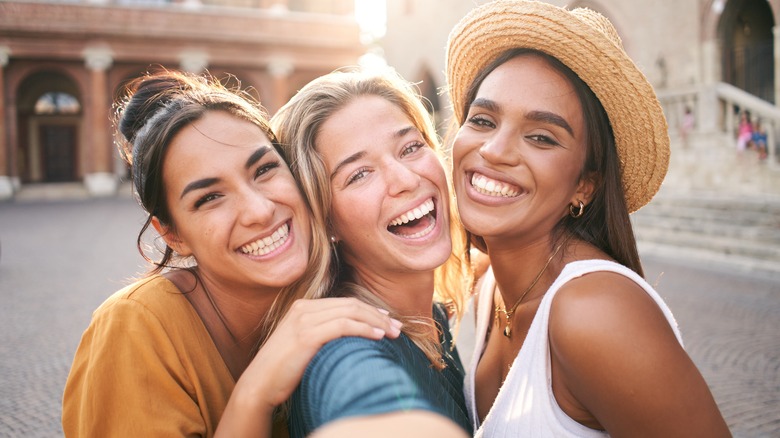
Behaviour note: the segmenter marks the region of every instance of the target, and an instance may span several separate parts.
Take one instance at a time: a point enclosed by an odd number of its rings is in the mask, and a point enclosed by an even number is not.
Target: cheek
[[[463,152],[464,148],[460,135],[455,138],[452,147],[452,153],[451,151],[452,158],[452,162],[453,168],[457,168],[460,164],[460,162],[463,156]]]

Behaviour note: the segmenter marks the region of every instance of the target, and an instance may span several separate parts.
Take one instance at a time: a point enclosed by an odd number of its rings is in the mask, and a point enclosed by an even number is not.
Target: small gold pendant
[[[510,338],[511,338],[511,329],[509,325],[507,325],[504,330],[503,333],[505,337]]]

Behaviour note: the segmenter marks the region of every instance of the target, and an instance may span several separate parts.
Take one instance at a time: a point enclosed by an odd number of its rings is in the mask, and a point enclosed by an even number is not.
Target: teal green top
[[[385,338],[377,341],[354,337],[339,338],[326,344],[309,364],[299,386],[292,396],[288,424],[291,438],[303,438],[320,426],[341,418],[372,415],[401,411],[418,410],[432,411],[450,418],[471,435],[472,429],[468,418],[463,391],[464,372],[457,350],[451,349],[452,341],[446,316],[442,308],[437,305],[434,309],[434,318],[442,329],[441,341],[444,354],[445,368],[441,371],[434,370],[425,354],[405,335],[393,340]]]

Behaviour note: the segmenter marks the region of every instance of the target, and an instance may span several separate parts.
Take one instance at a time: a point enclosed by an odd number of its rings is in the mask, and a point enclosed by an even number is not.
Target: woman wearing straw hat
[[[488,254],[492,267],[478,285],[476,346],[466,381],[466,400],[477,436],[503,437],[530,436],[580,437],[619,436],[729,436],[728,428],[702,376],[683,348],[677,325],[668,307],[644,278],[628,214],[648,203],[659,188],[667,169],[669,157],[668,128],[652,87],[623,50],[617,33],[606,18],[588,9],[567,10],[540,2],[497,0],[471,11],[450,33],[447,52],[448,87],[459,129],[453,143],[453,179],[459,211],[471,243]]]

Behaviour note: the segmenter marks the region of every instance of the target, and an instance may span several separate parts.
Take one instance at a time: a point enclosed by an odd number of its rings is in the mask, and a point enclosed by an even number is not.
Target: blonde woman
[[[403,324],[402,334],[397,340],[372,342],[346,337],[326,344],[309,365],[290,403],[290,436],[303,437],[315,431],[323,436],[465,436],[471,433],[462,392],[462,368],[449,331],[446,304],[457,313],[462,308],[463,279],[462,262],[453,255],[453,235],[456,249],[460,247],[458,228],[451,214],[448,181],[438,153],[439,144],[429,116],[412,87],[395,74],[340,70],[310,82],[273,117],[272,124],[291,160],[293,172],[301,183],[316,220],[329,234],[334,255],[337,282],[327,296],[349,296],[385,309]]]

